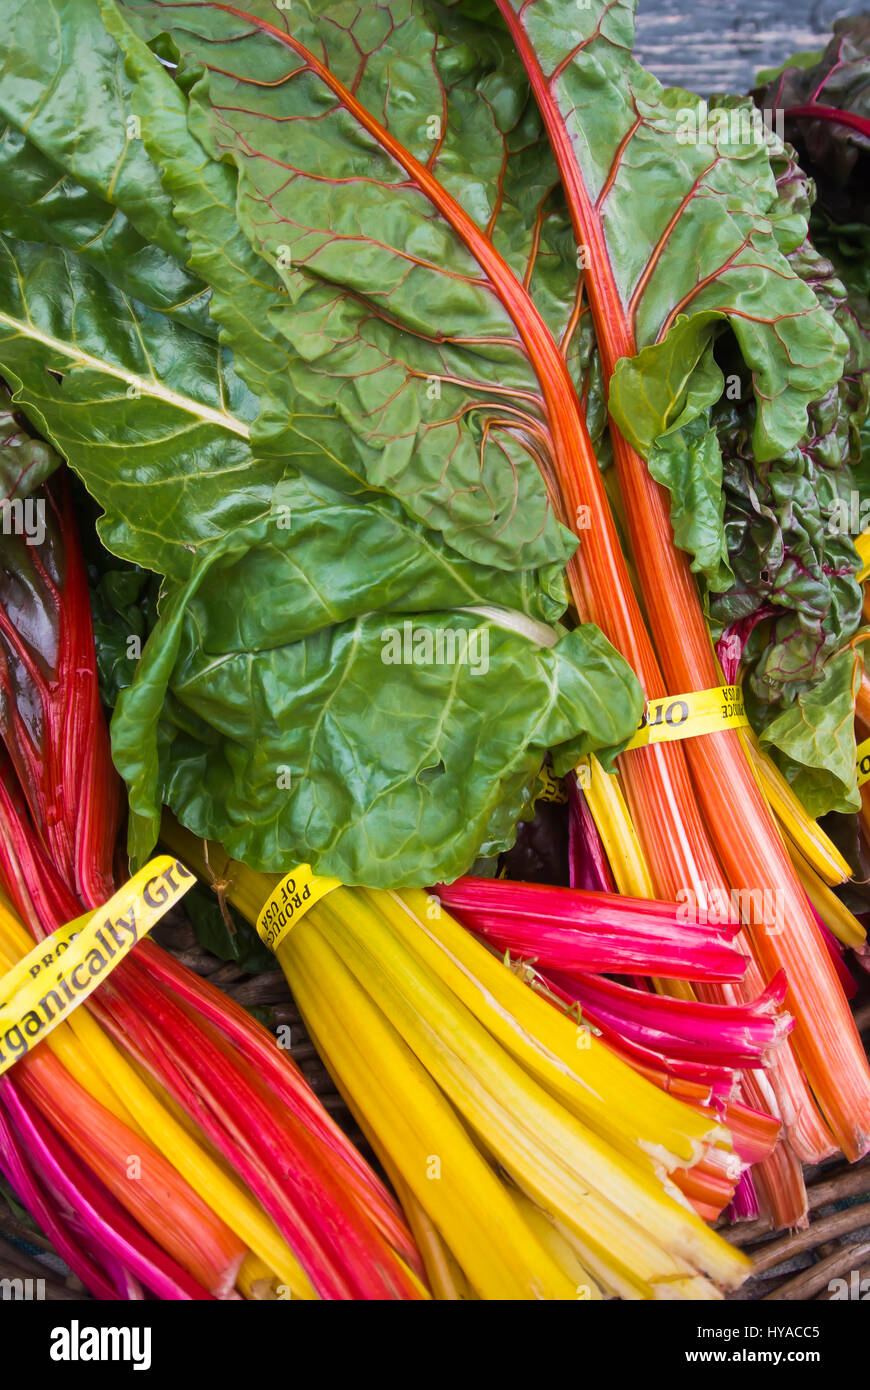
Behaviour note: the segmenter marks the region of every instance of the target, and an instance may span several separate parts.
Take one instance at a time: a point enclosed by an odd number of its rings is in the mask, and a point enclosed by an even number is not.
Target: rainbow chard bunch
[[[733,1198],[737,1181],[750,1182],[749,1167],[769,1160],[781,1127],[764,1109],[753,1109],[739,1101],[739,1085],[745,1073],[762,1072],[790,1030],[791,1021],[782,1009],[786,983],[781,975],[752,1003],[699,1002],[688,992],[669,997],[677,982],[690,979],[702,985],[744,980],[748,960],[732,944],[740,924],[687,924],[681,906],[609,893],[467,877],[437,888],[437,899],[487,944],[505,953],[505,961],[545,998],[595,1028],[605,1044],[660,1088],[712,1113],[731,1130],[740,1165],[724,1168],[707,1158],[688,1172],[674,1174],[674,1180],[706,1218],[716,1217]],[[629,976],[631,986],[608,979],[607,975]],[[650,990],[647,977],[655,977],[660,993]]]
[[[765,1015],[784,987],[793,1030],[758,1025],[740,1092],[740,1103],[782,1121],[784,1139],[758,1168],[775,1221],[805,1218],[800,1162],[870,1148],[870,1070],[800,869],[773,818],[754,746],[736,728],[623,752],[645,701],[721,685],[705,601],[733,586],[722,477],[737,453],[775,485],[779,461],[838,469],[843,442],[838,385],[850,346],[829,291],[805,264],[806,204],[776,181],[783,150],[752,122],[750,102],[730,102],[742,121],[700,129],[701,102],[663,87],[634,61],[630,0],[497,0],[492,6],[311,4],[58,0],[41,10],[10,0],[1,82],[0,370],[18,407],[66,458],[103,509],[99,536],[112,553],[163,577],[158,619],[112,720],[112,753],[130,794],[129,851],[140,862],[156,842],[163,807],[256,871],[280,872],[301,860],[347,884],[389,888],[454,879],[511,844],[545,754],[558,776],[598,749],[601,804],[624,818],[608,865],[620,892],[677,904],[683,895],[763,904],[739,916],[733,944],[748,960],[744,978],[683,980],[685,1001]],[[777,792],[857,804],[851,735],[825,736],[858,673],[848,652],[784,710],[763,731],[779,761]],[[668,1009],[661,1055],[677,1063],[690,1012]],[[647,1046],[652,1005],[632,1000],[633,1048]],[[856,586],[842,574],[834,626],[854,621]],[[742,391],[739,439],[723,418],[735,382]],[[617,1003],[599,989],[589,1007],[611,1020]]]
[[[395,1203],[325,1112],[287,1055],[258,1023],[147,940],[143,942],[97,993],[0,1079],[0,1165],[16,1193],[88,1289],[102,1298],[292,1297],[337,1299],[426,1297],[419,1257]],[[87,584],[66,477],[61,472],[31,494],[33,530],[0,538],[0,720],[4,748],[0,765],[0,975],[28,953],[36,939],[111,897],[120,797],[99,699]],[[35,446],[10,424],[0,457],[6,466]]]
[[[746,1277],[747,1263],[699,1218],[715,1216],[729,1199],[746,1164],[774,1143],[778,1126],[756,1115],[729,1131],[706,1101],[710,1088],[657,1086],[614,1053],[589,1024],[556,1011],[460,926],[431,893],[344,888],[328,879],[329,889],[276,945],[276,954],[315,1041],[399,1194],[423,1254],[435,1297],[450,1299],[716,1298]],[[276,886],[275,879],[233,863],[213,844],[208,861],[219,866],[230,899],[254,922]],[[197,872],[206,873],[202,846],[167,818],[163,836]],[[286,881],[277,889],[275,902],[285,901]]]
[[[504,204],[505,238],[517,240],[511,258],[540,280],[542,309],[536,309],[493,243],[425,165],[436,139],[402,124],[413,154],[352,99],[351,127],[318,117],[332,78],[306,73],[251,110],[257,133],[231,130],[226,152],[195,51],[183,55],[166,28],[195,12],[61,0],[59,46],[19,8],[1,85],[4,242],[0,251],[0,369],[31,420],[66,456],[105,511],[99,533],[107,549],[164,577],[160,616],[114,717],[113,755],[129,786],[131,853],[140,859],[155,841],[162,803],[256,868],[276,869],[291,851],[350,881],[396,882],[463,871],[477,852],[507,847],[547,749],[566,767],[588,748],[619,746],[634,726],[643,697],[629,666],[590,622],[566,632],[563,569],[574,543],[540,475],[548,447],[539,383],[503,298],[519,295],[530,334],[567,384],[559,337],[577,376],[589,370],[590,334],[577,334],[574,289],[557,266],[565,219],[536,230],[551,191],[538,170],[533,128],[516,132],[520,182]],[[489,102],[469,85],[465,55],[454,58],[457,107],[443,133],[452,150],[458,119],[496,135]],[[303,61],[267,28],[282,11],[260,3],[248,57],[253,73]],[[205,49],[243,28],[229,6],[203,9]],[[416,12],[407,35],[416,73],[437,40]],[[251,188],[236,162],[249,147],[251,172],[288,170],[286,187]],[[418,113],[441,110],[441,79],[433,70],[413,102]],[[56,117],[73,103],[77,149],[61,135]],[[36,88],[18,82],[25,54],[39,53]],[[496,196],[499,163],[484,166],[485,197]],[[87,97],[74,89],[81,64],[92,76]],[[334,177],[292,175],[312,160]],[[372,170],[359,174],[359,139],[370,152]],[[394,834],[397,821],[417,828],[407,843]],[[263,199],[277,204],[257,233]],[[384,202],[396,222],[384,243]],[[157,58],[151,29],[168,34]],[[301,148],[282,148],[292,126]],[[397,180],[393,156],[411,163]],[[303,36],[317,46],[316,18]],[[392,44],[372,60],[391,63]]]

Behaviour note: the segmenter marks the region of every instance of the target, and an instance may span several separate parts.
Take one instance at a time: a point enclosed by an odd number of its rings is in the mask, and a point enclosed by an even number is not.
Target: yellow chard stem
[[[551,1006],[475,939],[443,908],[430,916],[431,903],[421,890],[410,889],[398,894],[360,892],[363,898],[385,916],[407,946],[435,972],[504,1046],[569,1110],[636,1163],[645,1152],[668,1168],[697,1162],[710,1143],[728,1143],[728,1130],[684,1105],[642,1077],[601,1043],[588,1026],[575,1024],[568,1016]]]
[[[796,873],[810,901],[821,919],[836,938],[845,946],[857,950],[861,950],[866,941],[866,931],[858,920],[814,870],[794,845],[789,845],[789,852]]]
[[[601,1301],[603,1296],[601,1289],[582,1261],[574,1234],[540,1208],[520,1191],[516,1196],[520,1209],[531,1228],[570,1274],[575,1286],[575,1297],[580,1301]]]
[[[616,775],[607,773],[593,754],[580,759],[577,768],[577,776],[604,847],[619,893],[628,896],[653,899],[656,895],[651,875]]]
[[[793,845],[824,882],[832,886],[842,884],[852,876],[852,869],[835,845],[807,811],[793,789],[774,762],[761,748],[753,731],[744,729],[740,735],[762,792],[784,833],[787,846]]]
[[[353,1111],[360,1118],[378,1152],[384,1154],[425,1209],[480,1298],[490,1300],[572,1298],[570,1282],[517,1215],[499,1178],[478,1150],[448,1100],[318,929],[319,904],[279,948],[278,956],[311,1035]]]
[[[425,1066],[516,1183],[541,1205],[555,1212],[620,1271],[651,1286],[680,1280],[702,1270],[718,1282],[729,1286],[745,1276],[746,1262],[690,1212],[667,1195],[653,1174],[624,1159],[584,1127],[527,1074],[453,994],[448,994],[420,963],[403,949],[385,925],[367,916],[362,937],[332,904],[348,892],[340,889],[311,911],[328,924],[329,938]]]
[[[384,1163],[385,1170],[400,1202],[423,1259],[433,1296],[437,1301],[474,1301],[478,1297],[425,1209],[391,1163]]]
[[[466,1125],[527,1195],[571,1237],[581,1264],[601,1286],[624,1297],[719,1297],[716,1287],[736,1287],[751,1264],[662,1188],[640,1147],[631,1161],[590,1132],[526,1070],[428,966],[397,937],[381,904],[389,895],[338,888],[313,906],[278,948],[278,955],[316,1046],[379,1152],[387,1153],[480,1297],[577,1298],[570,1279],[518,1218],[517,1205],[470,1138]],[[536,996],[454,922],[458,937],[446,946],[432,939],[426,948],[451,957],[480,999],[491,992],[496,1008],[512,1016],[506,1023],[516,1048],[525,1029],[538,1067],[551,1078],[566,1066],[545,1031],[561,1015],[537,999],[545,1014],[528,1021],[525,1011]],[[602,1127],[633,1139],[628,1114],[633,1104],[649,1105],[646,1086],[632,1090],[641,1078],[598,1045],[579,1059],[593,1070],[559,1083],[599,1116]],[[656,1090],[656,1098],[678,1108],[643,1113],[643,1138],[656,1140],[656,1123],[667,1137],[661,1150],[689,1164],[710,1142],[727,1143],[727,1133]],[[253,923],[275,885],[274,878],[233,865],[227,895]],[[443,1156],[449,1143],[459,1181],[448,1187],[426,1179],[427,1156]],[[171,844],[189,863],[202,863],[199,845],[186,853],[186,833],[170,829]],[[512,1267],[518,1248],[531,1240],[535,1256]],[[503,993],[512,983],[523,992],[505,1003]],[[521,1290],[514,1294],[496,1293],[493,1282]],[[502,1254],[493,1273],[493,1240]],[[391,910],[408,912],[397,896]],[[565,1018],[573,1047],[577,1033]],[[633,1141],[640,1139],[635,1112]]]
[[[236,1288],[245,1299],[257,1301],[316,1301],[316,1297],[306,1277],[296,1285],[283,1284],[276,1274],[257,1256],[250,1251],[242,1262],[236,1280]]]

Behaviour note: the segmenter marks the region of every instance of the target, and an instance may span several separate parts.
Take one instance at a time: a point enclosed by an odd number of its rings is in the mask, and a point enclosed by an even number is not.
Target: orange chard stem
[[[784,967],[790,985],[786,1003],[795,1018],[794,1045],[812,1091],[844,1152],[853,1160],[870,1150],[870,1068],[848,1005],[807,902],[736,733],[725,731],[686,740],[686,756],[694,777],[697,797],[725,873],[734,889],[778,890],[781,907],[777,922],[762,922],[751,930],[756,954],[767,980]],[[611,437],[632,549],[655,641],[671,694],[718,686],[721,678],[687,556],[674,543],[666,493],[651,477],[644,462],[611,421]],[[616,285],[601,219],[591,202],[550,87],[520,20],[508,0],[495,0],[525,66],[559,168],[578,244],[586,247],[592,272],[587,277],[586,290],[606,380],[610,379],[619,358],[637,355],[634,331]],[[816,1123],[818,1158],[827,1150],[822,1124]],[[805,1103],[798,1106],[806,1121],[815,1105],[805,1087]],[[610,577],[613,588],[623,580],[619,569]]]
[[[545,408],[566,525],[578,532],[578,508],[589,507],[594,523],[582,532],[583,543],[568,564],[568,579],[578,616],[595,622],[634,668],[649,698],[668,693],[629,576],[580,403],[564,359],[527,292],[490,241],[432,174],[377,120],[316,56],[289,33],[235,6],[214,3],[212,7],[234,15],[295,52],[344,107],[413,180],[471,251],[515,325],[537,375]],[[647,856],[657,892],[671,901],[680,887],[690,886],[702,895],[706,887],[725,887],[721,868],[707,836],[693,792],[683,750],[674,745],[658,745],[624,755],[619,761],[628,803]],[[536,63],[510,9],[498,1],[523,57]],[[793,1108],[808,1113],[813,1102],[804,1086]],[[830,1151],[830,1139],[818,1122],[818,1157]],[[561,165],[566,159],[550,132]]]
[[[857,725],[856,736],[860,742],[870,734],[870,675],[863,669],[859,687],[856,695],[855,710]]]
[[[583,541],[566,568],[577,616],[596,623],[633,668],[650,699],[668,693],[633,587],[579,399],[563,355],[526,289],[484,233],[428,169],[399,142],[314,54],[287,32],[235,6],[213,2],[210,7],[236,16],[294,52],[345,108],[411,178],[472,253],[515,326],[538,378],[561,496],[562,519]],[[638,819],[638,830],[661,896],[672,901],[677,887],[721,881],[721,870],[706,837],[692,790],[683,752],[673,745],[661,745],[628,753],[620,761],[629,807]],[[593,525],[578,529],[579,508],[589,509]]]

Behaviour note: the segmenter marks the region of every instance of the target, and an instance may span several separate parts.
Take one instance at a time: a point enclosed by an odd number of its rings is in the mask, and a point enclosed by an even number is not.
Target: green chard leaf
[[[695,526],[679,493],[672,492],[674,530],[713,591],[727,585],[728,565],[719,499],[715,438],[697,425],[690,438],[673,436],[700,412],[698,403],[715,401],[715,383],[724,384],[713,354],[727,334],[755,399],[751,444],[756,459],[769,462],[795,446],[806,432],[808,407],[834,386],[842,370],[846,338],[785,257],[770,150],[775,143],[749,101],[725,97],[714,110],[689,91],[665,88],[632,58],[634,4],[626,0],[580,7],[568,0],[497,0],[498,11],[523,55],[536,98],[554,139],[560,140],[568,164],[563,174],[577,234],[588,268],[588,291],[607,327],[608,342],[598,344],[608,362],[610,413],[627,439],[651,464],[660,438],[657,477],[682,489],[693,461],[692,489],[702,511]],[[796,220],[789,233],[800,241]]]
[[[860,807],[860,796],[857,785],[854,722],[855,697],[861,679],[862,659],[853,649],[846,649],[829,659],[817,683],[758,731],[760,742],[770,751],[811,815],[817,817],[832,811],[853,812]]]
[[[13,390],[14,402],[73,465],[107,513],[100,525],[101,540],[118,555],[172,577],[184,577],[192,568],[197,547],[214,541],[237,524],[268,511],[272,488],[283,472],[282,464],[254,458],[248,438],[257,403],[235,374],[229,354],[213,341],[125,297],[87,265],[60,249],[0,237],[0,371]]]
[[[811,193],[782,143],[746,99],[723,97],[706,102],[682,89],[665,89],[631,57],[634,5],[628,0],[579,6],[560,0],[494,0],[520,53],[559,160],[577,239],[586,260],[588,289],[609,387],[610,416],[669,493],[675,542],[689,553],[717,629],[737,623],[728,640],[746,648],[753,695],[774,704],[811,688],[826,662],[853,632],[861,608],[851,539],[829,529],[830,507],[849,491],[861,387],[856,336],[841,312],[843,295],[806,239]]]
[[[770,217],[777,197],[765,133],[749,101],[733,101],[725,110],[728,120],[713,118],[700,98],[682,89],[666,89],[631,57],[634,5],[625,0],[579,8],[568,0],[538,0],[518,6],[498,0],[503,14],[513,16],[541,71],[549,98],[567,134],[589,204],[589,224],[601,240],[587,248],[589,257],[605,253],[622,314],[637,350],[651,347],[642,365],[637,357],[618,366],[611,388],[611,410],[620,425],[631,427],[634,390],[640,389],[641,371],[660,389],[671,358],[666,340],[683,316],[694,331],[696,361],[724,324],[730,328],[752,373],[758,411],[753,443],[758,458],[774,458],[806,432],[806,408],[836,381],[845,348],[841,334],[783,258]],[[675,394],[668,409],[659,410],[659,431],[669,427],[681,398]],[[603,268],[591,265],[593,278]]]
[[[138,566],[108,567],[97,577],[91,576],[91,609],[101,698],[106,707],[113,708],[120,692],[132,683],[145,642],[157,619],[156,610],[159,584],[158,577]]]
[[[185,896],[184,910],[191,921],[198,944],[222,960],[236,964],[247,974],[259,974],[275,968],[275,957],[263,943],[253,927],[227,903],[223,907],[233,927],[231,932],[213,890],[196,883]]]
[[[158,171],[147,156],[128,105],[129,85],[123,71],[123,53],[105,34],[97,0],[51,0],[34,7],[21,0],[8,0],[4,7],[4,41],[0,57],[0,111],[10,127],[26,135],[27,141],[80,186],[122,209],[142,238],[176,257],[184,265],[186,250],[183,237],[173,218],[170,201],[161,189]],[[38,165],[32,177],[40,179],[44,166]]]
[[[107,626],[105,684],[117,698],[112,751],[130,789],[130,849],[139,859],[152,848],[163,801],[188,825],[259,868],[281,870],[292,857],[351,882],[394,884],[455,877],[475,858],[509,847],[547,750],[563,769],[588,748],[616,749],[634,730],[643,695],[628,667],[594,627],[554,631],[566,603],[562,568],[576,541],[557,522],[541,473],[549,445],[541,387],[510,315],[455,227],[360,121],[294,61],[267,102],[259,78],[287,70],[290,51],[216,7],[112,5],[108,0],[48,0],[59,29],[79,27],[88,40],[48,43],[24,95],[14,74],[0,80],[0,107],[13,132],[8,149],[10,235],[0,247],[0,367],[19,407],[64,454],[105,511],[99,533],[114,554],[165,576],[159,612],[129,685],[117,643],[139,601],[128,575],[102,577],[94,600]],[[534,285],[542,315],[604,430],[600,375],[566,248],[569,227],[517,68],[502,77],[491,54],[479,92],[480,65],[453,24],[449,38],[435,36],[415,5],[394,14],[403,42],[389,57],[379,41],[383,16],[357,18],[347,32],[341,5],[301,25],[391,129],[469,203],[468,223],[493,237],[518,280]],[[90,76],[111,78],[97,103],[103,125],[138,133],[119,143],[86,123],[81,149],[64,136]],[[237,80],[204,70],[215,43],[257,101],[233,129],[228,96]],[[276,180],[277,160],[301,160],[287,190]],[[71,194],[69,209],[53,196],[46,160]],[[425,131],[433,100],[445,120],[440,142]],[[474,127],[487,154],[469,154],[461,133]],[[77,86],[64,75],[72,44],[83,74]],[[177,275],[190,276],[190,314],[175,290]],[[285,25],[288,16],[261,2],[255,12]],[[147,250],[154,251],[155,285],[148,285]],[[142,38],[176,69],[174,78]]]
[[[19,131],[7,124],[0,134],[0,223],[5,234],[22,241],[56,244],[95,268],[121,291],[146,306],[166,312],[208,336],[217,337],[217,328],[208,318],[209,289],[171,255],[142,236],[118,206],[84,187],[56,166]]]
[[[426,187],[438,138],[424,114],[443,110],[443,86],[433,60],[435,38],[414,7],[394,17],[388,48],[382,42],[386,11],[361,11],[349,29],[284,14],[262,0],[250,12],[264,24],[277,18],[294,43],[325,45],[330,69],[316,73],[305,58],[256,24],[243,30],[237,17],[214,6],[117,4],[117,14],[148,38],[167,32],[180,56],[189,129],[209,155],[236,170],[235,216],[258,257],[276,272],[283,292],[268,312],[268,325],[285,345],[295,415],[304,415],[311,452],[296,465],[314,472],[322,455],[332,463],[323,480],[336,484],[335,459],[362,485],[389,491],[461,552],[500,568],[566,563],[575,542],[557,523],[540,481],[537,437],[543,417],[540,390],[513,321],[462,238],[434,206]],[[190,194],[177,187],[178,214],[189,218]],[[340,95],[342,73],[354,83],[353,94]],[[378,133],[384,116],[390,124],[386,141]],[[359,73],[359,48],[368,55]]]
[[[467,869],[481,845],[487,854],[509,847],[546,749],[571,762],[586,749],[623,743],[642,705],[642,693],[630,670],[597,630],[588,624],[560,638],[520,614],[481,603],[437,608],[438,591],[457,597],[452,575],[425,575],[424,589],[401,593],[402,567],[395,563],[403,523],[399,508],[367,545],[368,508],[359,508],[357,544],[347,548],[346,507],[336,517],[335,546],[346,548],[327,620],[324,596],[297,567],[307,528],[323,530],[321,509],[296,498],[292,516],[297,541],[285,548],[279,522],[258,523],[213,549],[189,584],[171,594],[143,655],[135,683],[120,695],[112,729],[114,755],[129,784],[132,854],[140,859],[154,843],[163,799],[197,835],[219,834],[230,855],[260,869],[276,869],[303,852],[316,871],[375,886],[453,878]],[[235,602],[222,601],[231,575]],[[374,612],[379,590],[387,602]]]

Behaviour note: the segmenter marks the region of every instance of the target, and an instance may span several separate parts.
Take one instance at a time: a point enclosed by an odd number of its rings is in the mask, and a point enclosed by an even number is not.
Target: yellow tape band
[[[534,794],[534,800],[561,803],[567,802],[568,798],[567,793],[561,781],[555,777],[551,768],[544,766],[539,771],[537,777],[537,784]]]
[[[870,737],[857,745],[856,752],[856,763],[857,783],[859,787],[865,784],[870,778]]]
[[[680,740],[727,729],[734,729],[747,726],[749,722],[745,710],[741,687],[723,686],[706,690],[655,699],[648,702],[636,733],[627,745],[628,749],[640,748],[650,744]]]
[[[265,944],[273,953],[310,908],[328,893],[342,884],[338,879],[314,876],[309,865],[301,863],[281,880],[258,916],[256,929]]]
[[[0,1075],[40,1042],[100,985],[105,977],[192,885],[196,878],[176,859],[165,855],[154,858],[100,908],[60,927],[40,943],[0,979]]]

